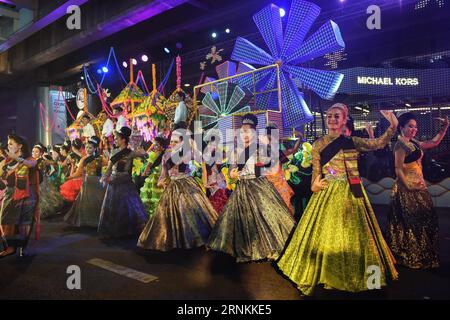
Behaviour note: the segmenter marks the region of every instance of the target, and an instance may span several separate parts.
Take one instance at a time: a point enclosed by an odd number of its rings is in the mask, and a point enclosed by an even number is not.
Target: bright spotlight
[[[127,68],[128,66],[128,64],[125,60],[122,64],[124,68]]]
[[[137,60],[136,59],[132,59],[132,63],[133,65],[137,65]]]
[[[142,59],[143,62],[147,62],[149,59],[147,55],[142,55],[141,59]]]
[[[280,9],[280,17],[284,17],[286,14],[286,13],[285,9],[281,8]]]
[[[212,38],[217,38],[217,34],[218,33],[214,32],[211,34]]]
[[[102,69],[103,74],[104,73],[108,73],[109,71],[109,70],[105,65]]]
[[[164,50],[168,55],[170,52],[170,50],[166,47],[165,46]]]

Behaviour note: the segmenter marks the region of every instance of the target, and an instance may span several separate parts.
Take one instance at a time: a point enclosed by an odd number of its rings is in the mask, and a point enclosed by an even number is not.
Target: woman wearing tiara
[[[242,148],[238,149],[233,161],[230,177],[238,182],[235,190],[231,195],[220,216],[211,234],[208,244],[208,248],[226,253],[236,258],[237,262],[247,262],[265,260],[276,260],[281,253],[290,234],[294,227],[295,223],[287,206],[274,187],[261,173],[261,168],[259,164],[259,148],[255,131],[258,123],[256,116],[252,114],[248,114],[243,117],[242,127],[239,132],[239,136],[242,142]]]
[[[129,127],[124,126],[114,132],[114,140],[116,148],[112,151],[106,171],[101,178],[101,182],[107,185],[106,193],[101,210],[98,231],[103,238],[115,238],[139,235],[148,220],[148,216],[141,200],[138,192],[132,180],[132,173],[133,159],[137,157],[146,157],[145,151],[141,149],[134,151],[128,148],[129,139],[132,132]]]
[[[384,135],[377,139],[366,139],[355,137],[346,137],[342,134],[348,118],[348,107],[339,103],[332,106],[326,113],[327,134],[315,142],[312,149],[313,163],[312,189],[314,193],[278,265],[282,272],[294,282],[303,294],[312,295],[316,286],[323,285],[325,289],[331,289],[355,292],[369,290],[370,275],[378,270],[380,286],[385,286],[389,280],[398,278],[394,258],[383,237],[368,198],[362,186],[357,167],[358,152],[378,149],[384,147],[390,140],[395,132],[398,122],[392,112],[382,112],[383,116],[389,121],[391,126]]]
[[[78,170],[74,175],[74,177],[82,177],[83,183],[81,190],[77,197],[76,201],[65,217],[65,221],[71,225],[77,227],[98,227],[100,213],[105,194],[105,190],[100,181],[104,161],[99,151],[100,138],[93,136],[86,141],[86,155],[81,160]]]
[[[425,182],[422,171],[422,159],[424,151],[437,147],[445,136],[449,126],[448,115],[445,119],[439,118],[443,125],[438,134],[431,141],[419,141],[415,139],[417,131],[417,123],[415,115],[409,112],[402,114],[399,118],[399,127],[400,135],[394,149],[397,180],[394,186],[390,211],[388,217],[387,241],[397,260],[398,264],[411,268],[418,269],[435,268],[439,267],[439,238],[438,217],[433,205],[432,199]]]
[[[164,155],[162,161],[162,172],[158,183],[164,190],[154,215],[149,221],[139,238],[138,246],[145,249],[152,250],[167,251],[178,248],[183,249],[189,249],[205,245],[217,218],[217,214],[198,183],[188,172],[188,163],[192,158],[192,153],[185,150],[191,146],[193,151],[197,153],[195,145],[183,131],[184,127],[182,125],[180,129],[175,129],[171,137],[169,150]]]

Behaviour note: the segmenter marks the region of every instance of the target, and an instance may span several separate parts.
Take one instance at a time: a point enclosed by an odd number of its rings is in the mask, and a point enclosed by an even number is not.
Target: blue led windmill
[[[338,25],[330,20],[325,23],[306,40],[306,36],[312,25],[320,13],[320,7],[310,2],[299,0],[293,0],[291,6],[287,24],[283,34],[283,26],[280,14],[280,8],[272,4],[266,7],[254,15],[253,19],[270,51],[270,54],[242,37],[238,37],[232,54],[232,59],[254,65],[263,66],[278,64],[280,69],[281,100],[284,128],[298,127],[311,121],[313,117],[303,97],[296,84],[299,83],[315,92],[323,99],[332,99],[340,85],[344,75],[337,72],[314,69],[300,65],[323,55],[345,48]],[[270,69],[266,71],[266,75],[258,80],[258,89],[269,90],[277,86],[277,69]],[[278,92],[273,92],[256,101],[258,109],[264,110],[278,104]]]
[[[202,101],[203,108],[202,109],[199,117],[203,125],[203,129],[209,129],[217,127],[220,123],[221,119],[229,118],[233,114],[239,112],[247,112],[251,111],[248,104],[254,95],[246,88],[242,88],[234,83],[226,82],[217,83],[217,95],[215,95],[211,92],[207,92]]]

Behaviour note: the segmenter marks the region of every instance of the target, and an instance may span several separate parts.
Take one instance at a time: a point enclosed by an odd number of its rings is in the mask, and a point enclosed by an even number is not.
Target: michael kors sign
[[[396,85],[397,86],[418,86],[419,84],[419,79],[417,78],[403,78],[379,77],[357,76],[357,84],[370,85],[392,86]]]

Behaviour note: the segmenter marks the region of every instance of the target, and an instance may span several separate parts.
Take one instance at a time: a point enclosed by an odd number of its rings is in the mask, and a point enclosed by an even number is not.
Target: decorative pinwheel
[[[205,130],[217,127],[221,118],[224,118],[238,112],[249,112],[250,108],[248,104],[252,98],[252,93],[246,88],[243,89],[236,84],[225,82],[217,83],[217,94],[218,98],[214,97],[212,92],[207,92],[202,101],[202,106],[199,117]]]
[[[301,65],[325,54],[335,52],[345,47],[339,28],[331,19],[324,24],[305,41],[306,35],[320,13],[320,8],[315,4],[301,0],[293,0],[291,6],[287,24],[284,30],[280,13],[280,8],[272,4],[266,7],[254,15],[254,21],[270,51],[270,54],[242,37],[238,37],[232,55],[233,60],[247,63],[252,65],[265,66],[276,64],[280,66],[281,101],[284,127],[288,128],[297,127],[311,121],[313,117],[301,93],[296,85],[297,81],[318,94],[321,98],[328,99],[333,98],[343,78],[342,74],[332,71],[327,71],[309,68]],[[266,91],[277,87],[277,73],[275,69],[268,69],[258,80],[258,88]],[[256,100],[257,108],[263,110],[278,108],[278,92],[263,95]]]

